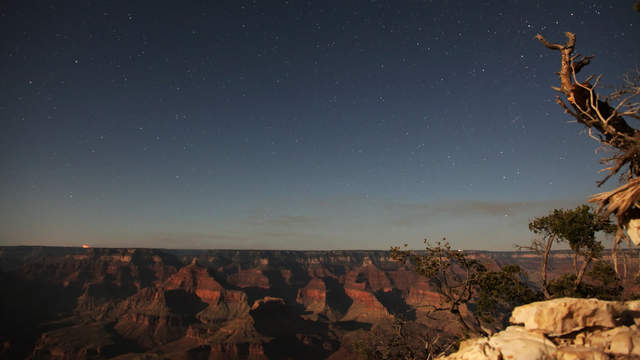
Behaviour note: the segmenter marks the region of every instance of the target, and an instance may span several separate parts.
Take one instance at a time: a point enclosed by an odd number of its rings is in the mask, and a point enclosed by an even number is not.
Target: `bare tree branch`
[[[534,37],[547,48],[560,51],[561,55],[560,71],[556,73],[560,80],[560,86],[552,88],[564,95],[555,99],[564,112],[572,116],[578,122],[586,126],[588,136],[597,141],[606,148],[615,150],[612,156],[601,160],[606,166],[602,171],[608,173],[596,185],[601,186],[617,173],[623,185],[612,191],[594,195],[589,201],[598,203],[598,209],[606,214],[615,214],[620,226],[626,226],[630,219],[640,218],[640,212],[636,209],[640,196],[640,181],[635,180],[640,176],[640,131],[630,125],[625,118],[640,119],[640,69],[625,76],[623,86],[606,97],[600,96],[596,90],[601,77],[588,76],[585,80],[579,80],[576,74],[591,62],[594,56],[582,56],[574,53],[576,38],[575,34],[569,32],[565,33],[567,40],[564,44],[548,42],[540,33]]]

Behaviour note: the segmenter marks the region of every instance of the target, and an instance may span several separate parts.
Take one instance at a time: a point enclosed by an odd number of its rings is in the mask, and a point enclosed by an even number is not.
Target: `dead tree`
[[[614,190],[593,195],[588,201],[598,204],[598,212],[606,216],[613,214],[617,217],[618,229],[613,245],[613,254],[614,268],[618,271],[615,248],[625,235],[623,229],[627,229],[629,234],[636,245],[640,244],[640,237],[635,236],[636,219],[640,219],[640,130],[629,125],[627,119],[640,119],[640,69],[627,75],[623,87],[603,98],[596,90],[601,77],[589,76],[580,81],[576,75],[592,60],[593,56],[583,56],[574,53],[576,38],[575,34],[566,31],[567,41],[563,44],[551,43],[539,34],[534,37],[549,49],[559,51],[561,55],[560,71],[556,74],[560,77],[560,87],[551,87],[560,93],[556,99],[557,103],[578,122],[586,126],[589,136],[599,142],[604,150],[612,151],[612,155],[601,160],[606,167],[600,171],[606,173],[605,177],[597,183],[598,188],[617,173],[620,177],[621,185]]]
[[[467,335],[478,335],[486,330],[481,328],[479,320],[473,312],[468,312],[472,319],[469,324],[463,315],[462,311],[476,294],[479,281],[488,270],[477,260],[470,257],[463,252],[451,248],[450,244],[443,237],[443,241],[432,245],[425,239],[425,251],[423,255],[406,249],[406,243],[403,249],[396,247],[391,247],[391,258],[403,264],[411,264],[417,273],[428,278],[441,298],[441,304],[437,306],[429,306],[435,311],[445,311],[455,316]]]

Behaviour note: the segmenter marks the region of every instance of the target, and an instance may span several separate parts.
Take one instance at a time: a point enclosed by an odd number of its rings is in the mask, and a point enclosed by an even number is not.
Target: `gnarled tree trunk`
[[[569,114],[588,128],[589,136],[595,139],[603,146],[614,150],[614,155],[601,161],[609,166],[602,170],[608,173],[598,184],[599,187],[615,174],[620,174],[622,185],[612,191],[593,195],[589,201],[598,204],[598,211],[606,215],[615,214],[619,226],[626,229],[629,236],[636,245],[640,245],[640,131],[629,125],[625,118],[632,118],[640,120],[640,69],[636,74],[628,75],[623,87],[607,97],[601,97],[595,90],[600,78],[596,78],[592,84],[593,75],[582,81],[578,80],[577,75],[594,57],[574,54],[576,39],[575,33],[565,32],[567,40],[564,44],[550,43],[540,33],[535,38],[549,49],[559,51],[561,55],[560,70],[558,74],[561,86],[552,88],[564,95],[556,97],[556,102]],[[618,272],[616,248],[620,237],[615,237],[612,255],[616,272]],[[616,100],[614,106],[609,103]]]

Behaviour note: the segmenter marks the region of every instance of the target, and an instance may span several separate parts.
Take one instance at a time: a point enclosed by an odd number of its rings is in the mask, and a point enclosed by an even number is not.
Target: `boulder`
[[[619,315],[626,318],[631,318],[635,324],[635,325],[640,326],[640,300],[636,300],[634,301],[630,301],[624,302],[624,307]]]
[[[459,351],[444,358],[438,358],[442,360],[498,360],[502,359],[500,352],[492,347],[489,343],[489,339],[485,338],[476,338],[463,341],[460,345]]]
[[[540,332],[550,336],[560,336],[581,330],[585,328],[596,327],[612,328],[616,326],[615,321],[616,314],[619,312],[613,302],[602,301],[595,299],[559,298],[559,299],[537,302],[517,307],[513,311],[510,321],[515,324],[523,324],[527,330]]]
[[[502,359],[506,360],[510,359],[529,360],[539,360],[551,358],[556,351],[556,345],[548,339],[542,334],[528,331],[519,326],[511,326],[490,338],[489,343],[493,348],[499,351],[502,355]]]
[[[613,355],[633,355],[640,356],[640,331],[636,325],[629,326],[631,327],[624,326],[616,327],[616,328],[604,331],[598,331],[586,335],[585,343],[591,347],[596,348]]]
[[[582,346],[564,346],[558,348],[556,354],[556,359],[559,360],[607,360],[610,358],[605,354],[599,350]]]
[[[511,360],[515,359],[522,360],[541,360],[552,359],[556,351],[556,345],[541,334],[529,332],[523,328],[518,326],[512,326],[490,338],[479,338],[467,340],[461,343],[459,351],[440,360]]]
[[[462,343],[459,351],[444,358],[448,360],[484,359],[563,360],[595,360],[640,358],[640,329],[637,324],[640,319],[640,301],[617,302],[586,299],[563,298],[533,303],[515,308],[510,322],[524,324],[524,326],[512,326],[488,338],[471,339]]]

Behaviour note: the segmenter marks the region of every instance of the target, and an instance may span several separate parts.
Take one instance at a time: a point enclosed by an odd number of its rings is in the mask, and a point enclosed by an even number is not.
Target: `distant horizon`
[[[367,252],[389,252],[391,249],[244,249],[222,248],[167,248],[135,247],[95,247],[83,248],[82,246],[42,245],[0,245],[0,248],[16,248],[20,247],[29,248],[56,248],[67,249],[90,250],[94,249],[101,250],[160,250],[183,251],[240,251],[277,252]],[[520,250],[516,249],[510,250],[493,250],[471,249],[457,249],[464,252],[481,252],[504,253],[537,253],[533,250]],[[558,244],[550,251],[553,253],[572,253],[572,250],[562,244]],[[406,248],[407,250],[419,252],[426,250],[423,248]],[[635,249],[621,247],[616,251],[634,251]],[[602,251],[610,252],[611,248],[605,247]]]
[[[582,202],[575,200],[530,201],[514,202],[482,201],[448,201],[433,203],[405,203],[368,199],[368,208],[379,207],[382,213],[378,214],[388,226],[382,229],[377,223],[344,232],[344,235],[377,238],[375,242],[361,246],[362,241],[352,241],[336,231],[332,231],[334,236],[321,238],[307,232],[278,232],[263,233],[274,240],[281,236],[284,240],[299,237],[294,246],[280,245],[259,240],[262,235],[236,229],[233,235],[201,232],[172,232],[144,235],[136,235],[123,231],[103,230],[105,234],[98,236],[83,236],[74,230],[75,236],[47,236],[48,240],[14,240],[0,239],[0,245],[20,245],[78,247],[85,244],[95,247],[114,248],[229,249],[309,249],[308,243],[321,245],[315,249],[341,249],[351,245],[350,249],[382,249],[409,244],[421,245],[425,237],[432,242],[438,241],[445,237],[454,248],[494,251],[511,251],[515,245],[527,245],[536,236],[528,231],[527,224],[533,217],[545,215],[554,208],[573,208]],[[281,216],[268,218],[247,220],[245,228],[249,229],[258,225],[266,227],[279,226],[302,229],[308,226],[314,228],[315,232],[323,231],[320,220],[309,216]],[[399,233],[407,235],[399,239],[382,241],[381,234]],[[469,239],[468,232],[486,240],[476,242]]]

